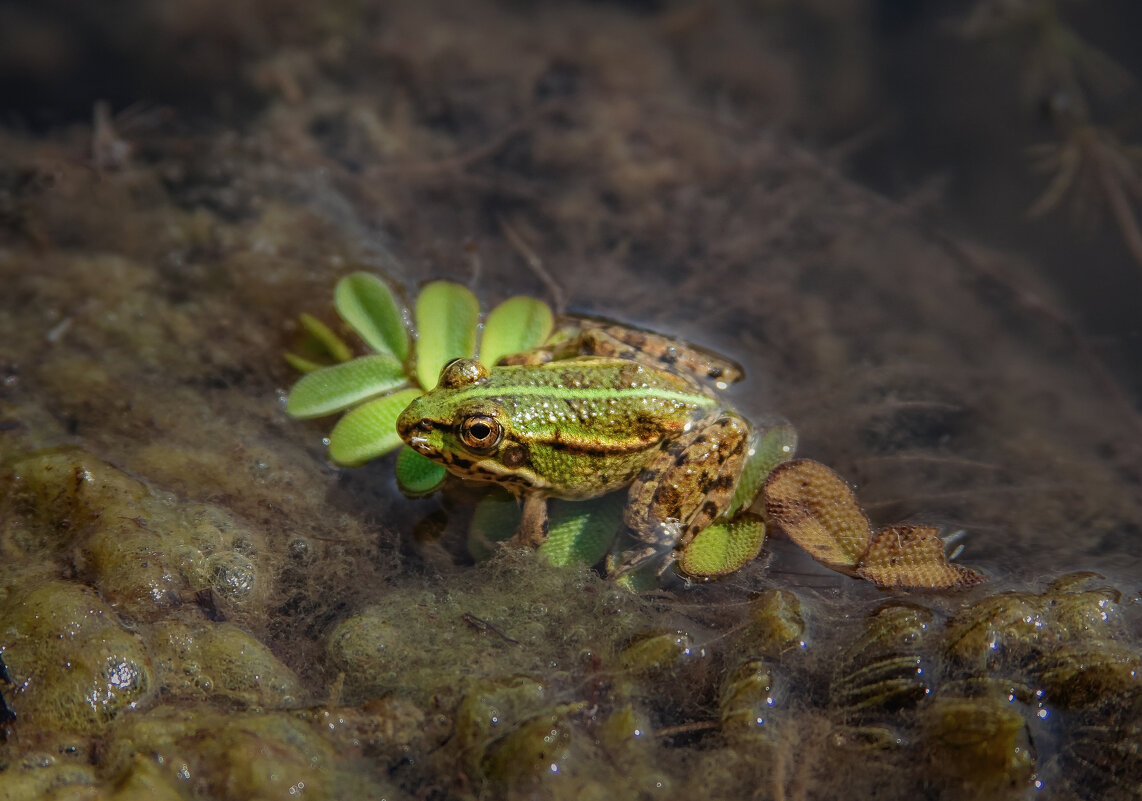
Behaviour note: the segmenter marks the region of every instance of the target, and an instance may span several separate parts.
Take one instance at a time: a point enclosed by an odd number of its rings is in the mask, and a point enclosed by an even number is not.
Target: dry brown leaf
[[[883,588],[903,587],[941,589],[972,586],[986,580],[983,575],[971,569],[949,562],[944,550],[944,543],[937,527],[914,525],[897,525],[883,528],[873,535],[866,554],[862,558],[857,574]]]
[[[770,475],[765,484],[766,513],[769,520],[777,523],[793,541],[818,561],[835,570],[853,574],[867,548],[872,532],[868,519],[859,506],[852,490],[838,474],[825,465],[809,459],[797,459],[779,465]]]

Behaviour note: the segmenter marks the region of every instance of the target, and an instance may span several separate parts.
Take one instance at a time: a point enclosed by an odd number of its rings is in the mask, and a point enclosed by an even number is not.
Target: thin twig
[[[497,219],[509,243],[514,247],[537,277],[544,283],[552,297],[552,304],[557,314],[562,314],[565,309],[565,302],[562,289],[546,269],[541,258],[506,221],[502,216],[497,215]]]

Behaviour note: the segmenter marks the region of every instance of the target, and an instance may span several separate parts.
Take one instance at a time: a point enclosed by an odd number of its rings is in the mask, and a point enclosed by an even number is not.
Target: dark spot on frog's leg
[[[735,481],[735,476],[724,474],[718,477],[713,483],[711,489],[722,491],[728,491],[732,489]]]
[[[702,508],[702,515],[711,520],[716,518],[719,510],[717,504],[712,501],[707,501]]]
[[[650,468],[645,468],[637,475],[637,481],[641,483],[646,483],[651,481],[657,477],[657,471]]]
[[[654,499],[654,507],[660,511],[657,515],[660,519],[679,519],[681,515],[682,499],[681,495],[676,487],[672,485],[659,486]]]

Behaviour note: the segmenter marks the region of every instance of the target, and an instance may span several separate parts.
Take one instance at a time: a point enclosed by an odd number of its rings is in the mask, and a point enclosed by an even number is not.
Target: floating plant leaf
[[[781,423],[765,429],[752,445],[753,452],[747,459],[737,488],[726,516],[733,516],[739,509],[747,508],[752,504],[764,481],[777,465],[792,458],[797,445],[797,434],[793,426],[787,423]]]
[[[303,376],[290,391],[286,410],[293,416],[299,418],[319,417],[344,409],[368,399],[391,391],[408,384],[401,362],[386,354],[371,354],[340,364],[320,368]]]
[[[746,513],[732,520],[720,519],[697,534],[687,547],[678,554],[678,565],[686,573],[693,576],[712,577],[725,575],[738,570],[758,555],[765,540],[765,524],[759,516]]]
[[[504,356],[537,348],[545,342],[553,330],[554,320],[551,310],[546,303],[527,296],[516,296],[505,301],[494,308],[487,316],[480,349],[480,359],[486,365],[494,365]]]
[[[818,561],[835,570],[866,579],[881,587],[913,587],[939,589],[970,586],[986,580],[982,574],[948,561],[938,529],[929,526],[907,525],[890,526],[874,533],[851,488],[830,468],[809,459],[800,459],[778,465],[765,483],[766,511],[770,520],[778,523],[790,538]]]
[[[851,489],[839,475],[825,465],[809,459],[799,459],[781,464],[772,471],[764,486],[767,519],[778,524],[792,540],[818,561],[835,570],[851,574],[858,564],[867,547],[872,531],[867,518],[859,506]]]
[[[396,420],[407,405],[421,393],[415,389],[405,389],[368,402],[352,410],[339,420],[330,435],[329,455],[336,463],[349,466],[359,465],[390,452],[402,444],[395,428]]]
[[[559,566],[578,564],[593,565],[604,557],[621,523],[627,496],[626,492],[617,492],[593,499],[581,501],[564,501],[554,500],[549,502],[549,528],[547,541],[540,546],[539,551],[547,557],[551,564]]]
[[[325,324],[315,317],[307,313],[301,313],[299,317],[299,321],[308,334],[316,341],[320,348],[329,354],[337,362],[349,361],[352,357],[352,352],[348,344],[343,340]]]
[[[320,369],[326,365],[310,360],[292,353],[288,352],[283,355],[289,365],[299,372],[303,373],[309,373]]]
[[[418,334],[416,371],[418,381],[425,390],[435,387],[442,368],[453,359],[474,356],[479,308],[478,300],[465,286],[445,281],[434,281],[423,287],[416,301],[415,315]]]
[[[898,525],[881,529],[874,534],[858,570],[859,575],[881,587],[910,587],[940,589],[971,586],[985,580],[982,575],[971,569],[948,561],[944,549],[944,544],[936,527],[913,525]]]
[[[407,496],[416,497],[431,494],[443,483],[447,472],[444,466],[429,459],[411,448],[406,446],[400,450],[397,460],[396,475],[399,487]]]
[[[365,342],[370,348],[378,353],[389,354],[402,363],[407,359],[409,352],[409,335],[403,319],[401,308],[389,287],[376,276],[366,272],[357,272],[343,278],[335,285],[334,302],[339,315]]]

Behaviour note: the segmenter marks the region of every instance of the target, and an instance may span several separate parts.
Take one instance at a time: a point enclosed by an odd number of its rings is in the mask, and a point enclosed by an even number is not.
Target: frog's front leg
[[[537,548],[548,540],[548,530],[549,522],[547,497],[538,493],[524,494],[522,505],[522,515],[519,527],[510,542],[511,546]]]
[[[740,415],[727,411],[712,419],[701,423],[662,452],[644,469],[630,488],[624,518],[626,524],[645,545],[624,553],[615,571],[619,574],[635,568],[660,554],[667,554],[667,565],[693,540],[696,535],[729,509],[748,456],[753,433],[752,428]]]

